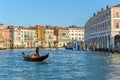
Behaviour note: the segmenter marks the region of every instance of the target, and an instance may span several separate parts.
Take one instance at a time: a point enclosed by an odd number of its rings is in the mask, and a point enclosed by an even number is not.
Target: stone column
[[[101,48],[103,48],[103,37],[101,37]]]
[[[100,36],[99,39],[99,48],[101,48],[101,41],[102,41]]]
[[[105,48],[105,37],[103,35],[103,48]]]
[[[112,39],[112,48],[114,48],[114,36]]]
[[[107,48],[109,48],[109,37],[107,35],[106,39],[107,37]]]

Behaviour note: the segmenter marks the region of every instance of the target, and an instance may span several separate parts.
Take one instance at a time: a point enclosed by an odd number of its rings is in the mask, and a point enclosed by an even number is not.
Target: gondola
[[[24,60],[28,61],[41,62],[45,60],[45,59],[49,57],[49,53],[43,56],[38,57],[34,58],[31,58],[33,57],[29,55],[25,55],[23,51],[23,56]]]

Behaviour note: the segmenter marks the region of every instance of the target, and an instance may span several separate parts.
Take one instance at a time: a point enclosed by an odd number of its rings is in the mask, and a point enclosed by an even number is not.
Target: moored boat
[[[8,48],[0,48],[0,50],[6,50]]]

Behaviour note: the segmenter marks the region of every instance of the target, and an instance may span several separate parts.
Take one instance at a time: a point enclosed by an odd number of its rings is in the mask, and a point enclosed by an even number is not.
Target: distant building
[[[60,28],[58,31],[58,47],[62,47],[66,46],[69,41],[69,32],[68,28]]]
[[[20,26],[8,26],[8,29],[7,26],[6,28],[4,24],[0,24],[0,48],[34,48],[38,46],[45,47],[64,47],[68,44],[67,43],[73,40],[82,41],[84,41],[84,28],[81,27],[71,26],[68,28],[63,28],[59,26],[38,26],[40,25],[28,27]]]
[[[5,41],[4,38],[5,40],[4,36],[5,32],[4,34],[5,25],[4,24],[0,24],[0,48],[5,48],[5,44],[4,43]]]
[[[54,46],[57,47],[58,47],[58,35],[59,29],[62,27],[58,26],[54,26],[54,33],[55,37]]]
[[[45,45],[45,27],[44,26],[40,26],[39,25],[35,26],[36,29],[38,42],[39,46],[44,47]]]
[[[54,45],[55,38],[54,31],[53,27],[46,27],[45,30],[45,47],[53,47]]]
[[[114,48],[116,47],[115,42],[115,36],[120,34],[120,4],[117,5],[109,7],[111,6],[109,6],[105,7],[107,8],[105,9],[102,8],[100,12],[99,10],[96,14],[95,12],[92,17],[86,22],[85,27],[85,43],[90,46],[97,46],[99,48]]]
[[[10,44],[11,48],[24,48],[22,47],[27,48],[32,48],[37,47],[38,43],[37,42],[37,38],[36,29],[32,28],[19,27],[15,26],[9,26],[10,32]]]
[[[37,37],[39,42],[39,45],[42,47],[53,47],[54,45],[55,38],[54,33],[54,28],[50,26],[36,26],[37,33]]]
[[[84,41],[84,27],[71,26],[68,27],[69,31],[69,35],[70,41],[76,40],[79,41]]]
[[[22,29],[21,27],[21,35],[22,43],[20,44],[25,45],[26,48],[34,48],[38,46],[39,44],[38,45],[37,33],[35,28],[27,28],[23,27]]]
[[[21,39],[22,41],[21,36],[21,29],[16,26],[8,26],[8,28],[10,31],[10,48],[17,48],[21,46]]]
[[[6,26],[6,28],[4,28],[4,47],[6,48],[10,48],[10,28],[9,30]]]

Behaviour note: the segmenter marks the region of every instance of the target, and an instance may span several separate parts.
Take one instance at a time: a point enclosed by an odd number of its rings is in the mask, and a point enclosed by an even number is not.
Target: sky
[[[85,24],[90,17],[92,17],[93,13],[97,13],[96,12],[101,10],[101,8],[106,8],[107,5],[113,6],[117,4],[120,4],[120,0],[0,0],[0,23],[4,24],[8,26],[8,25],[21,26],[30,26],[41,25],[46,26],[44,25],[55,26],[67,27],[73,25],[84,27]]]

